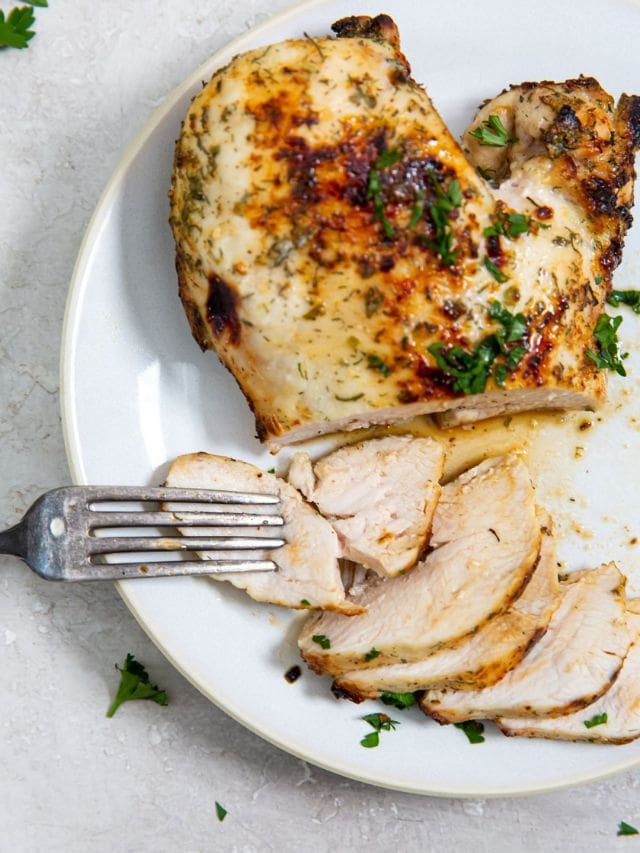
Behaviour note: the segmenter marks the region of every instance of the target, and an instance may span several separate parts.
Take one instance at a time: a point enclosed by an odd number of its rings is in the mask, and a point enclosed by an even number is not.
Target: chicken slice
[[[437,547],[425,559],[407,574],[393,578],[374,578],[352,600],[368,612],[349,620],[333,614],[313,615],[304,625],[298,642],[303,656],[311,668],[320,673],[328,672],[336,676],[356,668],[419,660],[431,651],[454,644],[476,631],[490,618],[502,612],[522,591],[530,577],[539,554],[541,536],[535,510],[533,490],[526,468],[517,457],[510,455],[487,460],[443,487],[441,500],[434,515],[431,544]],[[323,647],[313,640],[320,635],[325,638]]]
[[[407,436],[389,436],[343,447],[312,464],[307,453],[297,453],[293,458],[288,477],[289,482],[303,493],[329,521],[339,537],[344,558],[357,562],[383,576],[394,576],[414,565],[425,545],[441,489],[438,482],[443,472],[444,454],[442,446],[432,439]]]
[[[174,487],[219,489],[278,495],[281,502],[278,508],[286,523],[280,530],[287,544],[271,554],[278,566],[278,572],[227,573],[212,575],[215,580],[228,581],[238,588],[243,589],[255,600],[274,603],[292,608],[325,608],[346,614],[362,612],[360,606],[346,600],[338,564],[339,544],[332,528],[288,483],[248,463],[208,453],[196,453],[178,457],[172,464],[165,484]],[[189,535],[204,535],[207,531],[200,528],[190,528]],[[214,559],[212,552],[200,552],[201,559]]]
[[[533,647],[520,664],[495,685],[486,689],[467,691],[431,690],[425,693],[420,704],[425,712],[443,723],[507,716],[557,716],[583,708],[603,695],[615,680],[629,648],[631,637],[626,621],[624,591],[625,579],[613,562],[594,570],[577,574],[562,584],[562,600],[552,616],[546,635]]]
[[[553,718],[498,718],[497,723],[505,735],[622,744],[640,737],[640,607],[638,602],[627,602],[627,618],[633,638],[633,642],[617,678],[607,692],[597,701],[574,713]],[[592,723],[587,727],[586,722]],[[605,722],[598,721],[604,718]]]
[[[507,611],[489,621],[476,633],[457,646],[436,651],[422,660],[410,663],[382,666],[362,671],[356,670],[336,678],[333,687],[334,693],[357,702],[378,697],[383,692],[412,692],[446,686],[460,690],[477,689],[493,685],[518,664],[530,648],[545,632],[553,611],[558,603],[559,586],[554,542],[549,529],[544,527],[540,557],[531,579],[522,594]]]

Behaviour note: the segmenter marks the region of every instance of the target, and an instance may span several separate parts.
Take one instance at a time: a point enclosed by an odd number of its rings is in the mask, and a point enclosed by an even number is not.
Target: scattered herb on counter
[[[389,239],[393,238],[395,232],[393,226],[386,216],[382,194],[382,186],[380,180],[380,172],[385,169],[395,164],[401,160],[403,156],[403,152],[399,149],[384,149],[380,154],[374,163],[369,173],[368,184],[366,194],[366,200],[373,200],[374,211],[374,215],[382,224],[385,235]]]
[[[325,635],[321,634],[312,636],[312,641],[317,644],[323,649],[326,650],[330,648],[331,644],[330,639]]]
[[[636,835],[640,834],[636,828],[625,822],[621,821],[618,828],[617,835],[618,836]]]
[[[464,732],[470,744],[485,743],[484,730],[484,724],[475,720],[469,720],[461,723],[454,723],[455,727],[464,731]]]
[[[483,260],[483,264],[488,271],[495,280],[499,283],[504,283],[508,280],[508,276],[502,272],[498,266],[494,262],[490,260],[488,256],[485,256]]]
[[[598,368],[616,371],[620,376],[626,376],[626,371],[622,363],[629,353],[619,355],[617,331],[622,321],[622,317],[612,317],[604,313],[598,318],[593,334],[599,346],[599,354],[590,349],[586,350],[586,356],[594,362]]]
[[[167,705],[167,695],[165,691],[150,683],[148,673],[142,664],[135,660],[134,656],[128,653],[122,670],[116,663],[115,668],[121,673],[120,683],[114,700],[107,712],[107,717],[113,717],[120,706],[127,701],[149,699],[160,705]]]
[[[454,266],[457,260],[457,254],[452,251],[452,233],[449,221],[449,214],[462,204],[462,194],[459,182],[455,179],[451,181],[446,191],[442,190],[434,171],[430,171],[430,176],[436,192],[436,202],[430,205],[429,211],[436,232],[434,241],[423,236],[420,242],[438,254],[445,266]]]
[[[492,114],[479,127],[474,130],[469,132],[469,135],[479,140],[481,145],[496,147],[503,147],[517,140],[510,138],[508,133],[501,121],[498,115]]]
[[[369,368],[375,369],[381,372],[384,377],[388,377],[392,371],[389,367],[378,355],[372,354],[367,354],[368,364]]]
[[[226,809],[217,801],[215,801],[215,805],[216,815],[219,822],[223,822],[228,813]]]
[[[635,314],[640,314],[640,290],[612,290],[606,301],[611,305],[615,307],[621,304],[631,307]],[[598,277],[596,277],[596,284],[599,284]]]
[[[10,47],[21,49],[28,47],[28,42],[34,37],[35,33],[31,28],[35,22],[35,16],[30,5],[21,7],[14,7],[5,18],[4,12],[0,9],[0,47]]]
[[[584,726],[588,729],[604,724],[608,723],[608,716],[606,712],[595,715],[589,720],[584,720]]]
[[[401,710],[406,709],[416,704],[416,698],[415,694],[410,692],[406,693],[396,693],[387,691],[382,693],[379,698],[384,704],[389,705]]]
[[[368,662],[376,658],[380,655],[380,651],[373,647],[365,654],[364,659],[367,663]]]

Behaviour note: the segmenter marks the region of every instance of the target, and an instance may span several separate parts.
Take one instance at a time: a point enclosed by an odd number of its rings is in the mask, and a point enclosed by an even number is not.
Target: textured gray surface
[[[75,851],[343,850],[572,851],[627,849],[639,840],[614,836],[619,819],[639,824],[638,772],[580,789],[520,800],[462,801],[429,799],[378,790],[310,767],[261,741],[207,702],[160,655],[138,627],[113,589],[107,587],[46,585],[13,560],[0,557],[0,851],[11,853],[26,851]],[[223,0],[215,4],[187,0],[179,5],[155,0],[116,0],[108,4],[81,0],[53,1],[51,9],[38,11],[38,34],[29,51],[0,51],[0,520],[12,523],[40,491],[68,481],[58,410],[58,354],[65,295],[81,237],[102,188],[126,144],[171,89],[202,60],[248,26],[267,16],[262,0]],[[103,716],[117,681],[112,665],[133,650],[172,697],[167,709],[151,703],[130,703],[111,721]],[[230,814],[222,825],[215,819],[214,800],[223,802]],[[288,5],[280,0],[268,4],[271,14]]]

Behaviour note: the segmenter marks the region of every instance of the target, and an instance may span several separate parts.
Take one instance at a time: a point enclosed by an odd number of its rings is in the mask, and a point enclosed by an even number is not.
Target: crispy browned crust
[[[380,14],[374,17],[368,16],[350,16],[340,19],[332,24],[331,29],[339,38],[366,38],[380,42],[386,42],[399,51],[400,45],[400,36],[397,26],[391,17],[386,14]]]

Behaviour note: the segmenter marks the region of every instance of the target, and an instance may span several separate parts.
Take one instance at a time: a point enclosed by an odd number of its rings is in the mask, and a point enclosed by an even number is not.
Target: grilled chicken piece
[[[578,573],[562,584],[562,600],[552,616],[546,635],[530,650],[521,663],[494,686],[481,690],[464,691],[432,690],[425,693],[420,704],[426,713],[443,723],[508,716],[542,716],[555,717],[581,709],[595,701],[607,691],[617,676],[630,646],[631,636],[626,622],[624,593],[625,579],[614,564],[610,563],[592,571]]]
[[[360,607],[346,600],[338,565],[339,547],[336,535],[330,525],[310,506],[306,504],[297,491],[284,481],[245,462],[206,453],[196,453],[178,457],[171,466],[165,485],[174,487],[205,488],[271,494],[277,495],[281,502],[278,508],[286,523],[279,530],[288,543],[272,554],[279,571],[212,575],[215,580],[225,580],[244,590],[254,599],[294,608],[324,608],[347,614],[362,612]],[[200,528],[189,528],[189,535],[206,535],[208,531]],[[214,559],[212,552],[200,552],[201,559]],[[181,516],[176,511],[177,521]]]
[[[553,611],[558,603],[558,581],[555,549],[549,528],[544,527],[539,560],[531,579],[520,597],[501,615],[489,620],[479,631],[457,646],[436,651],[422,660],[411,663],[382,666],[363,671],[355,670],[339,677],[334,681],[333,690],[335,694],[359,702],[365,699],[374,699],[384,692],[414,692],[420,690],[448,687],[460,690],[477,689],[493,685],[518,664],[530,648],[545,632]]]
[[[592,704],[572,714],[550,719],[530,717],[518,718],[501,718],[496,721],[506,735],[619,744],[626,743],[640,737],[640,608],[637,602],[628,602],[627,618],[633,638],[633,642],[617,678],[604,696]]]
[[[441,500],[434,515],[431,544],[436,549],[406,575],[370,581],[352,600],[368,612],[349,620],[330,613],[311,617],[304,625],[298,642],[304,659],[318,673],[328,672],[336,676],[360,667],[367,668],[392,663],[420,660],[430,652],[459,642],[479,629],[487,620],[503,611],[521,593],[530,577],[539,555],[541,535],[535,512],[533,491],[526,468],[515,456],[507,456],[488,460],[443,487]],[[313,638],[324,634],[330,645],[323,649]]]
[[[312,464],[307,453],[298,453],[293,458],[288,477],[289,482],[303,493],[329,521],[339,537],[344,558],[357,562],[383,576],[392,576],[413,567],[425,545],[441,489],[438,482],[443,473],[444,453],[441,445],[432,439],[407,436],[390,436],[343,447]]]
[[[526,408],[592,406],[604,397],[604,377],[584,351],[598,348],[591,335],[619,257],[632,199],[633,153],[640,140],[640,108],[637,98],[623,98],[617,108],[593,80],[523,86],[505,97],[519,142],[497,153],[510,164],[510,177],[495,195],[453,139],[424,90],[412,79],[393,22],[385,16],[341,20],[333,28],[339,37],[291,40],[242,54],[221,69],[192,101],[177,144],[171,192],[171,215],[180,293],[194,335],[201,347],[214,349],[236,378],[255,414],[259,437],[273,448],[324,433],[456,408],[466,420]],[[530,96],[541,107],[531,113],[525,138],[520,117]],[[485,228],[506,229],[510,235],[485,236]],[[517,229],[504,217],[522,213]],[[508,172],[501,159],[496,175]]]

